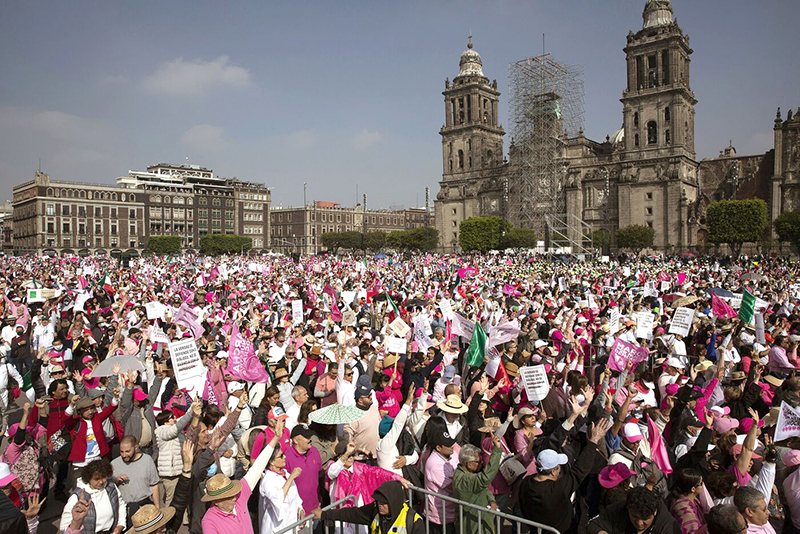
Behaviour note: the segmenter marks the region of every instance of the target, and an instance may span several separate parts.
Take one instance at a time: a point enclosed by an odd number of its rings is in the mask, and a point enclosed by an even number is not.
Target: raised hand
[[[604,437],[607,432],[611,426],[611,420],[605,417],[596,422],[591,425],[590,435],[590,439],[593,443],[598,444]]]
[[[80,383],[83,381],[83,377],[80,371],[75,371],[72,373],[72,377],[75,382]]]
[[[193,464],[194,454],[194,447],[191,441],[185,440],[181,448],[181,455],[183,463],[183,469],[187,471],[191,470]]]
[[[28,496],[28,505],[27,510],[24,510],[23,513],[27,519],[31,519],[38,515],[46,499],[42,499],[38,493],[35,493]]]

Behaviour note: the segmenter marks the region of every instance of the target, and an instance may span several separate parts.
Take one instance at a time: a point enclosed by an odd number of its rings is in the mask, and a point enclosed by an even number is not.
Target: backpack
[[[39,457],[40,453],[38,444],[32,442],[23,448],[20,456],[15,463],[9,462],[5,452],[3,454],[3,460],[9,464],[10,471],[17,476],[21,483],[24,493],[33,492],[39,490]]]

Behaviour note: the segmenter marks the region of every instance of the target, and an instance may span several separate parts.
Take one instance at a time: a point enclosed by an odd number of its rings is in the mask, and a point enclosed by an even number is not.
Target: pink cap
[[[138,401],[142,401],[147,400],[148,396],[141,388],[135,388],[133,392],[133,398]]]
[[[741,454],[743,449],[742,445],[737,443],[731,450],[731,455],[733,456],[737,456]],[[754,452],[752,456],[752,459],[761,459],[762,457]]]
[[[733,418],[723,418],[716,418],[713,424],[713,429],[719,434],[723,434],[728,432],[739,427],[740,423],[737,419]]]
[[[739,425],[739,429],[744,433],[748,433],[753,425],[754,420],[748,417],[741,420]],[[759,419],[758,426],[763,428],[764,421]]]
[[[599,474],[599,481],[602,487],[608,489],[615,487],[632,476],[636,475],[636,473],[628,468],[624,463],[616,463],[618,464],[608,465],[602,469]]]
[[[84,363],[84,364],[94,360],[93,356],[87,355],[82,358],[82,363]]]
[[[800,450],[791,450],[783,455],[783,461],[786,467],[790,467],[800,465]]]
[[[629,422],[624,425],[623,430],[623,434],[626,440],[630,442],[637,442],[643,439],[643,436],[639,427],[636,423]]]

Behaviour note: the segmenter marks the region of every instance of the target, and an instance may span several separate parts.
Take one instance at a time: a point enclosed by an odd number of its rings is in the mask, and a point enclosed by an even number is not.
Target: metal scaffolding
[[[565,149],[566,138],[577,136],[583,127],[584,113],[584,94],[583,67],[566,65],[554,60],[549,53],[512,63],[509,71],[510,115],[512,126],[512,139],[510,149],[510,161],[514,171],[508,181],[506,191],[507,217],[517,227],[535,229],[540,236],[551,233],[546,220],[554,217],[566,220],[564,190],[566,178]]]

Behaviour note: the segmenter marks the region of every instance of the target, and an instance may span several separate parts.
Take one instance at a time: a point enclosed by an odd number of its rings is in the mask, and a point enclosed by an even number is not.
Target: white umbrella
[[[354,407],[346,407],[337,403],[314,411],[309,416],[309,420],[321,424],[344,424],[356,421],[364,416],[367,412]]]
[[[117,363],[120,367],[120,372],[126,372],[130,370],[137,371],[144,374],[145,370],[142,364],[135,355],[122,355],[109,358],[99,363],[97,367],[92,371],[91,376],[93,378],[108,376],[112,376],[114,374],[112,369]]]

